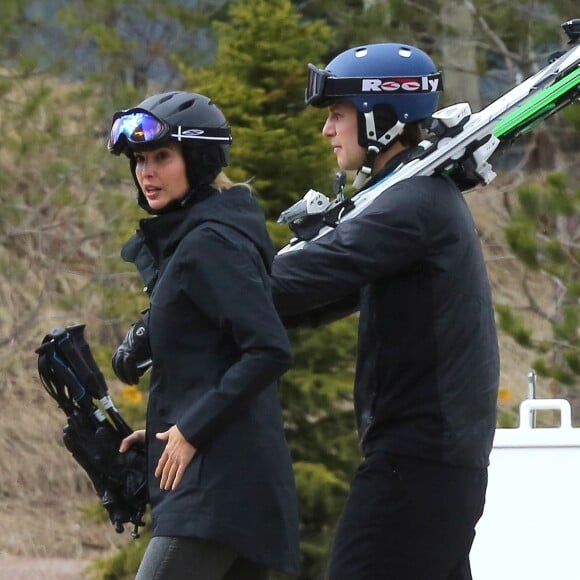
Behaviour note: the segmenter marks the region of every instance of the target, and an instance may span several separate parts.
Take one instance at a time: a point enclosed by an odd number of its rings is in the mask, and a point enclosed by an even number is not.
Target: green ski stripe
[[[530,100],[496,125],[493,132],[496,137],[501,138],[519,128],[525,128],[527,122],[532,121],[545,112],[550,111],[555,104],[555,101],[568,92],[577,88],[580,84],[580,68],[576,68],[573,72],[548,88],[543,90]]]

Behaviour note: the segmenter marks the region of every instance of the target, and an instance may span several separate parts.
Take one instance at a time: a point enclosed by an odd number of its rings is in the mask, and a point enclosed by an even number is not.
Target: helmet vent
[[[411,56],[411,51],[410,49],[405,47],[401,47],[398,52],[399,56],[400,56],[404,58],[410,58]]]
[[[360,48],[355,51],[355,57],[358,58],[362,58],[368,55],[368,49],[366,48]]]
[[[196,100],[197,99],[190,99],[180,104],[180,105],[178,108],[179,111],[183,111],[191,107],[192,107]]]

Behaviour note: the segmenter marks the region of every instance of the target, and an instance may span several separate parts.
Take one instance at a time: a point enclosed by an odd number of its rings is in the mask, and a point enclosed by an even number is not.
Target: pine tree
[[[232,167],[228,172],[236,181],[250,179],[260,198],[268,218],[272,219],[302,196],[309,188],[328,189],[331,182],[333,163],[330,150],[320,137],[324,113],[304,105],[304,90],[307,79],[307,63],[318,58],[329,42],[331,31],[318,21],[304,23],[288,0],[256,0],[251,2],[242,0],[232,4],[227,21],[215,24],[217,53],[211,65],[202,69],[192,69],[188,62],[181,61],[182,74],[189,89],[210,95],[226,113],[233,130]]]

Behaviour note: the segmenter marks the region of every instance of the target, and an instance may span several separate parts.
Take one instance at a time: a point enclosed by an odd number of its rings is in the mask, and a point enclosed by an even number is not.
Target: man
[[[499,369],[498,348],[490,288],[474,223],[460,190],[445,176],[407,178],[390,188],[354,218],[340,222],[330,232],[298,249],[277,254],[272,270],[275,304],[286,323],[318,325],[360,309],[358,360],[354,392],[356,419],[364,458],[356,474],[336,534],[328,571],[328,580],[470,580],[469,554],[475,527],[484,507],[488,460],[494,434]],[[355,185],[374,186],[412,156],[421,138],[420,123],[435,112],[442,81],[430,57],[413,46],[394,44],[376,44],[345,51],[332,60],[323,71],[311,65],[306,103],[329,110],[322,132],[330,142],[341,170],[357,172]]]

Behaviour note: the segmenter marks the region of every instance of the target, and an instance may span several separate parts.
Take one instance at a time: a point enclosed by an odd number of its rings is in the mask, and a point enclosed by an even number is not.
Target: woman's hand
[[[161,478],[160,485],[160,489],[167,491],[176,489],[182,480],[185,470],[191,462],[196,452],[196,448],[191,445],[181,433],[176,425],[164,432],[155,434],[157,439],[168,442],[160,458],[155,471],[155,476]]]
[[[130,447],[137,443],[145,443],[145,429],[141,429],[135,431],[126,437],[122,440],[120,445],[119,452],[123,453],[127,451]]]

